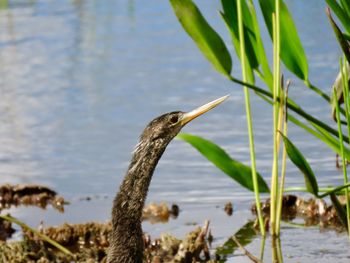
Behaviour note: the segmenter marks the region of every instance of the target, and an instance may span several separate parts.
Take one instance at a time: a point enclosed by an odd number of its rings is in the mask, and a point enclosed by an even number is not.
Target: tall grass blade
[[[184,29],[194,41],[198,47],[204,55],[212,64],[216,70],[228,77],[229,77],[232,69],[232,61],[229,53],[225,44],[221,38],[215,30],[210,26],[201,13],[195,4],[190,0],[169,0],[177,17]]]
[[[316,196],[318,196],[318,184],[315,176],[310,166],[302,154],[290,140],[282,134],[281,134],[285,145],[287,154],[290,159],[299,169],[303,174],[304,175],[305,185],[308,192]]]
[[[45,241],[55,247],[62,252],[68,255],[73,256],[74,256],[72,252],[71,252],[66,248],[57,242],[53,240],[47,236],[39,232],[38,230],[34,229],[21,221],[9,215],[0,215],[0,218],[16,224],[23,228],[28,230],[35,234],[36,235],[44,241]]]
[[[253,182],[251,174],[252,172],[250,167],[237,161],[233,159],[221,148],[217,145],[210,141],[190,134],[181,133],[176,137],[185,141],[190,144],[195,148],[205,157],[222,171],[241,185],[251,191],[254,191]],[[257,174],[259,189],[259,193],[269,193],[269,188],[267,184],[261,175],[258,172]]]

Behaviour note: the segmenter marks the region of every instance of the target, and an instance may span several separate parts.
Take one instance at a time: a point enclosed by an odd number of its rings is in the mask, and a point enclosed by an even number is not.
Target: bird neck
[[[115,199],[113,204],[112,215],[112,232],[110,247],[109,258],[120,258],[121,260],[115,262],[128,262],[121,259],[133,258],[136,263],[138,258],[142,262],[143,241],[142,236],[141,222],[142,212],[150,183],[154,170],[166,147],[169,142],[165,140],[160,139],[152,141],[142,141],[136,146],[132,160],[130,164],[126,175],[120,187],[120,190]]]

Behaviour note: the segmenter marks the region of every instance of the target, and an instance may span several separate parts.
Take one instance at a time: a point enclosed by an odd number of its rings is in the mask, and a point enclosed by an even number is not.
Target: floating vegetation
[[[12,235],[15,231],[12,227],[12,223],[9,221],[5,220],[1,218],[0,219],[0,239],[1,241],[5,241],[12,236]]]
[[[105,248],[109,246],[108,239],[109,234],[111,231],[111,224],[109,223],[105,224],[101,223],[92,222],[84,224],[70,224],[66,223],[62,225],[57,227],[53,227],[43,228],[40,232],[45,235],[71,250],[73,251],[77,251],[80,249],[94,247],[98,249]],[[32,240],[38,243],[42,242],[40,238],[39,240],[32,232],[24,230],[24,234],[25,238]]]
[[[179,214],[179,207],[175,204],[173,204],[170,209],[167,204],[163,202],[159,204],[154,203],[150,203],[148,206],[143,209],[142,218],[143,222],[145,220],[150,222],[151,224],[160,223],[164,223],[168,222],[170,217],[175,218],[177,218]]]
[[[233,206],[231,202],[229,202],[225,204],[224,210],[228,216],[231,216],[233,213]]]
[[[210,253],[209,248],[210,231],[208,231],[209,227],[209,221],[206,221],[203,227],[198,227],[193,231],[188,234],[185,239],[181,241],[169,234],[162,234],[160,238],[155,240],[152,242],[150,241],[146,243],[145,250],[146,259],[150,262],[212,262]]]
[[[44,186],[38,185],[14,185],[6,184],[1,186],[0,187],[0,211],[4,209],[8,209],[12,206],[18,206],[22,205],[27,206],[36,206],[44,209],[48,206],[46,205],[50,205],[54,208],[60,212],[64,212],[64,205],[67,204],[63,197],[57,196],[56,192],[49,188]]]
[[[56,249],[30,231],[23,229],[23,240],[18,242],[0,242],[0,253],[4,262],[40,262],[44,263],[49,262],[106,262],[106,257],[109,244],[109,235],[112,229],[110,223],[104,224],[91,222],[86,224],[67,224],[57,227],[49,227],[41,230],[41,233],[64,246],[74,253],[71,255],[67,255]],[[207,221],[203,228],[198,227],[194,231],[190,232],[184,240],[180,240],[169,234],[162,234],[160,238],[152,240],[149,235],[144,235],[145,255],[147,262],[188,262],[201,261],[210,262],[210,257],[208,240],[209,236],[209,222]]]
[[[327,205],[324,199],[319,199],[311,198],[307,200],[297,196],[293,195],[284,195],[283,198],[282,215],[282,219],[288,221],[300,218],[304,220],[304,226],[313,226],[318,225],[322,228],[330,228],[334,229],[338,231],[344,231],[345,229],[338,216],[336,210],[333,205]],[[262,210],[265,216],[269,216],[270,210],[270,199],[268,199],[262,203]],[[253,213],[256,213],[256,208],[254,203],[251,209]]]

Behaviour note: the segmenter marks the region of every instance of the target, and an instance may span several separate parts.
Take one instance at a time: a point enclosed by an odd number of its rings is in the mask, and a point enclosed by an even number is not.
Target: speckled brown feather
[[[115,263],[142,262],[143,256],[143,244],[141,222],[142,212],[150,183],[155,168],[165,149],[169,143],[178,133],[182,127],[180,123],[173,120],[177,120],[184,114],[181,112],[172,112],[161,116],[149,123],[140,137],[140,141],[136,147],[132,159],[125,177],[120,187],[120,189],[113,203],[112,216],[112,233],[107,263]]]

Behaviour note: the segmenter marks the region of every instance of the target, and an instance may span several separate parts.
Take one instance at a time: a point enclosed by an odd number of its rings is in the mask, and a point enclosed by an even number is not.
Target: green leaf
[[[343,32],[343,36],[346,40],[350,41],[350,34],[344,33]]]
[[[254,83],[254,75],[251,69],[256,69],[259,67],[259,63],[257,57],[254,47],[255,43],[252,42],[256,42],[255,37],[251,15],[245,1],[242,1],[243,24],[244,30],[245,50],[245,54],[247,58],[249,65],[249,79],[251,83]],[[240,47],[240,43],[238,25],[238,19],[237,6],[235,2],[230,0],[222,0],[223,12],[220,13],[226,25],[229,30],[235,49],[237,55],[241,60]]]
[[[270,68],[266,53],[264,47],[263,42],[261,38],[260,29],[254,5],[252,2],[249,2],[248,6],[251,14],[255,36],[256,41],[252,43],[256,45],[254,45],[254,49],[257,54],[258,61],[261,66],[262,72],[258,71],[259,76],[263,79],[270,89],[271,92],[273,88],[273,77]]]
[[[344,11],[340,5],[339,5],[337,1],[333,0],[326,0],[326,1],[329,6],[339,19],[346,30],[348,34],[349,32],[350,34],[350,18],[347,14],[345,10]]]
[[[242,1],[242,8],[244,28],[245,46],[247,59],[251,68],[256,70],[259,75],[267,84],[270,88],[272,85],[272,75],[269,67],[267,58],[261,38],[260,33],[259,25],[258,24],[254,6],[246,3],[246,1]],[[227,0],[221,0],[223,11],[224,12],[220,12],[223,19],[226,24],[231,36],[235,49],[237,55],[240,59],[240,48],[238,26],[238,19],[237,6],[235,1]],[[263,72],[262,74],[259,69],[260,64]],[[249,75],[253,74],[252,69]],[[250,79],[254,79],[251,76]]]
[[[287,68],[297,76],[303,80],[308,80],[308,68],[307,59],[302,45],[298,35],[297,29],[285,3],[281,0],[280,7],[280,29],[281,47],[281,51],[280,55],[283,62]],[[259,0],[260,5],[264,18],[267,27],[271,38],[272,38],[272,15],[275,11],[275,0]]]
[[[56,241],[52,239],[38,230],[29,226],[23,222],[15,218],[8,214],[9,215],[5,215],[1,214],[0,217],[2,219],[16,224],[20,226],[21,228],[26,230],[27,231],[31,232],[35,235],[36,235],[42,240],[48,243],[60,251],[70,256],[74,257],[74,254],[68,249]]]
[[[306,188],[308,191],[316,196],[318,196],[318,186],[316,178],[310,166],[302,154],[290,140],[282,134],[281,135],[283,139],[287,154],[290,159],[299,169],[302,173],[303,173],[305,182]]]
[[[327,12],[327,16],[328,16],[332,27],[334,31],[338,41],[347,59],[348,63],[350,63],[350,46],[348,41],[344,36],[344,35],[339,28],[332,17],[330,11],[328,7]],[[350,19],[349,22],[350,24]]]
[[[342,4],[343,9],[349,18],[350,16],[350,2],[347,0],[340,0],[341,6]]]
[[[204,55],[212,64],[216,70],[228,77],[229,77],[232,69],[232,61],[229,53],[225,44],[221,38],[215,30],[210,26],[201,13],[195,4],[190,0],[169,0],[177,17],[184,29],[194,41],[198,47]]]
[[[345,13],[346,13],[349,18],[350,16],[350,4],[349,0],[340,0],[340,4],[341,4],[343,8]]]
[[[254,191],[254,190],[251,172],[251,168],[233,159],[221,148],[217,145],[212,142],[197,136],[181,133],[177,137],[189,143],[195,148],[204,156],[216,166],[225,173],[240,184],[249,190]],[[265,192],[269,192],[268,186],[261,175],[257,173],[258,179],[259,190],[261,193]]]

